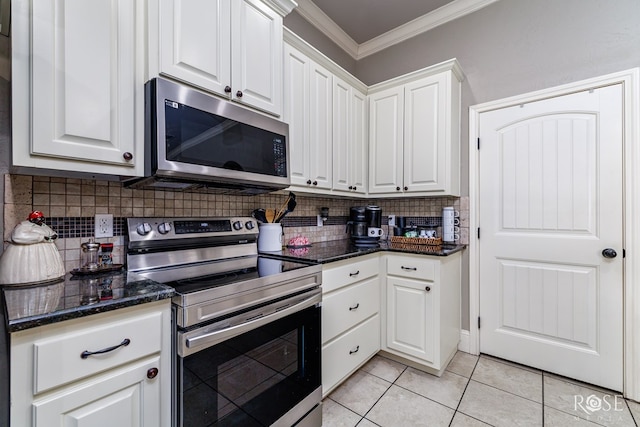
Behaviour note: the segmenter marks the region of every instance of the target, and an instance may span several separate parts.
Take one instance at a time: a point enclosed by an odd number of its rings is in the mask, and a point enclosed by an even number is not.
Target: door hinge
[[[478,226],[477,231],[477,239],[480,239],[480,229]]]
[[[480,138],[477,138],[477,148],[479,151],[480,147]]]
[[[478,315],[477,323],[478,321],[477,326],[478,324],[478,329],[480,329],[481,325],[480,315],[479,317]]]

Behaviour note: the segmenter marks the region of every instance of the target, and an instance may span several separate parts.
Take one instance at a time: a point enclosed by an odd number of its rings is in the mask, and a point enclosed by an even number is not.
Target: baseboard
[[[460,333],[460,340],[458,346],[458,350],[468,353],[470,353],[470,332],[466,330],[461,330]]]

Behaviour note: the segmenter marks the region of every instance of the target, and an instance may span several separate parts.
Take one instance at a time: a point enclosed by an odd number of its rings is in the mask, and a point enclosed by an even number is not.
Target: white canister
[[[281,223],[259,223],[258,250],[261,251],[281,251],[283,244],[283,235]]]

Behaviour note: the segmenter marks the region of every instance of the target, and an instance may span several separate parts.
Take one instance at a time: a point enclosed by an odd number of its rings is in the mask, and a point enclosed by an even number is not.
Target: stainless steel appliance
[[[184,85],[157,77],[145,85],[145,177],[125,181],[126,186],[182,189],[193,187],[204,187],[227,193],[257,194],[285,188],[290,185],[290,178],[288,158],[288,125],[278,120],[236,105]]]
[[[150,279],[173,286],[178,294],[173,298],[175,362],[174,413],[177,426],[239,425],[246,426],[321,426],[321,379],[320,370],[321,338],[320,333],[321,267],[259,256],[257,250],[258,228],[254,218],[128,218],[128,268]]]

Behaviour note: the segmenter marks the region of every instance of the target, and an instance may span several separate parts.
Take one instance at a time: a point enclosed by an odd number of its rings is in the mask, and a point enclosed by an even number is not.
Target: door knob
[[[606,258],[614,258],[617,256],[617,252],[613,249],[611,248],[607,248],[602,251],[602,255]]]

